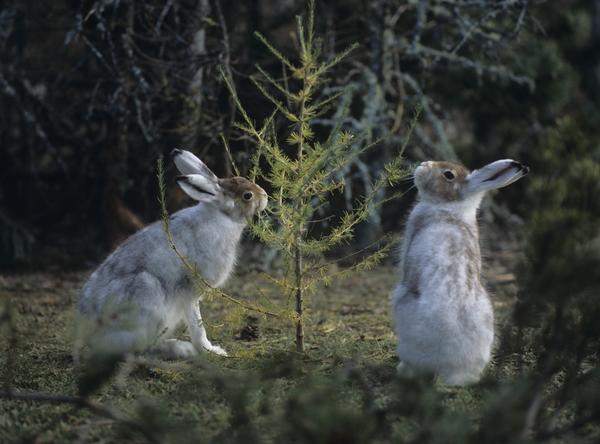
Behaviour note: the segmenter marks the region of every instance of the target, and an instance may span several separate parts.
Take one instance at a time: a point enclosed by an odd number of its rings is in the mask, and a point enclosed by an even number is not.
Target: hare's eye
[[[253,197],[253,193],[249,191],[245,192],[244,191],[243,198],[246,201],[250,201]]]
[[[444,174],[445,178],[450,181],[454,180],[455,176],[453,172],[449,170],[445,170],[443,174]]]

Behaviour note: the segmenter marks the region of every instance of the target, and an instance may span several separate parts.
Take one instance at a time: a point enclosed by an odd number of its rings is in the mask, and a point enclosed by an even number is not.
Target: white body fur
[[[103,344],[113,350],[125,352],[156,348],[171,358],[185,358],[204,350],[226,355],[225,351],[208,340],[199,309],[199,296],[194,290],[180,259],[170,247],[160,222],[156,222],[130,237],[109,256],[91,276],[81,291],[80,312],[88,318],[99,318],[107,306],[131,307],[129,328],[104,333]],[[187,151],[175,150],[176,163],[180,171],[199,173],[179,178],[185,180],[184,191],[200,202],[195,206],[181,210],[170,217],[170,225],[173,238],[179,252],[197,266],[204,279],[213,287],[221,286],[232,272],[235,264],[238,244],[245,226],[247,217],[266,206],[266,194],[261,188],[242,178],[217,179],[200,160]],[[187,327],[191,337],[191,343],[170,338],[182,324]],[[250,189],[253,195],[243,203],[248,207],[241,208],[235,193],[245,192],[245,197]]]
[[[393,312],[398,342],[397,352],[402,365],[435,372],[446,384],[461,385],[478,381],[491,356],[494,333],[493,309],[488,295],[480,281],[481,262],[476,214],[485,190],[506,185],[526,174],[528,168],[521,165],[521,175],[515,179],[506,165],[513,161],[505,160],[491,168],[491,172],[484,169],[470,173],[457,167],[455,184],[436,184],[437,188],[428,186],[428,182],[441,180],[434,169],[438,168],[435,162],[427,162],[419,168],[431,168],[431,172],[415,171],[415,177],[420,199],[408,218],[401,254],[402,281],[393,293]],[[453,165],[443,162],[443,168]],[[495,173],[507,171],[494,178]]]
[[[426,202],[419,202],[409,217],[402,256],[403,268],[417,267],[420,271],[417,282],[401,283],[394,292],[394,308],[396,331],[399,339],[397,351],[400,358],[411,365],[435,372],[448,384],[463,384],[477,381],[490,358],[494,332],[492,307],[488,295],[478,279],[474,279],[471,286],[467,287],[467,261],[463,260],[466,251],[455,251],[457,245],[470,250],[468,254],[476,254],[475,266],[479,275],[480,258],[475,215],[478,203],[472,201],[470,207],[446,205],[442,208]],[[416,232],[414,222],[423,219],[434,221]],[[410,286],[414,284],[418,287],[418,296]]]
[[[160,222],[156,222],[133,235],[113,252],[93,274],[83,288],[80,300],[80,311],[87,315],[99,315],[107,304],[133,306],[135,311],[133,322],[136,326],[135,331],[114,332],[110,340],[115,348],[125,350],[138,350],[153,344],[161,333],[169,338],[184,321],[190,329],[189,322],[194,323],[194,319],[186,320],[186,314],[197,312],[198,296],[191,286],[180,259],[170,247]],[[245,225],[232,220],[224,214],[210,207],[211,203],[204,203],[180,211],[171,216],[171,228],[175,244],[180,252],[193,263],[201,264],[202,275],[211,286],[217,287],[223,284],[234,268],[237,246]],[[208,340],[204,328],[192,341],[204,349],[223,354],[221,347],[212,345]],[[214,251],[219,251],[219,255],[210,255]],[[172,354],[181,354],[174,350]]]

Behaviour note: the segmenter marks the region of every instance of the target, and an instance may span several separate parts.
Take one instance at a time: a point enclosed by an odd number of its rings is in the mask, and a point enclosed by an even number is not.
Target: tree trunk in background
[[[368,3],[367,8],[367,14],[369,38],[369,69],[377,79],[377,83],[370,83],[366,85],[366,100],[370,102],[372,107],[374,103],[379,103],[385,107],[385,102],[373,99],[380,93],[377,89],[382,88],[384,56],[383,36],[385,24],[385,16],[387,12],[387,0],[375,0]],[[369,216],[365,221],[357,226],[356,233],[356,240],[358,247],[362,248],[372,245],[382,236],[382,228],[381,207],[374,207],[369,210]],[[376,180],[383,171],[383,167],[389,158],[389,150],[385,141],[382,141],[377,149],[370,154],[367,164],[368,172],[363,173],[370,176],[370,181]],[[373,126],[370,143],[378,139],[383,135],[380,126]],[[381,190],[375,197],[374,202],[375,206],[385,197],[385,190]],[[373,117],[378,118],[386,114],[386,109],[377,109]],[[368,115],[363,117],[368,119]]]
[[[198,58],[206,54],[206,19],[210,13],[210,5],[208,0],[199,0],[196,7],[195,20],[192,21],[192,30],[193,39],[191,43],[190,50],[195,59],[194,64],[190,67],[194,73],[191,81],[189,85],[189,93],[187,110],[184,114],[183,131],[182,140],[184,148],[193,151],[197,150],[197,146],[201,121],[204,80],[205,69],[203,65],[204,61]]]
[[[112,137],[108,138],[104,153],[105,154],[106,168],[105,186],[103,194],[103,222],[107,244],[111,250],[115,248],[130,235],[144,226],[141,220],[123,203],[123,184],[127,181],[128,175],[127,167],[128,153],[128,145],[130,109],[127,102],[127,92],[130,87],[128,77],[120,77],[121,88],[118,99],[118,112],[115,141]],[[123,38],[125,49],[129,52],[128,57],[132,56],[130,48],[130,36],[133,31],[134,5],[132,1],[128,9],[128,25]],[[129,66],[127,72],[131,71]]]
[[[600,104],[600,77],[598,74],[600,71],[600,54],[598,50],[600,43],[600,0],[594,0],[590,10],[592,25],[592,30],[588,44],[585,49],[585,53],[580,55],[588,62],[589,67],[583,81],[588,84],[588,90],[592,92],[591,96],[597,104]]]
[[[111,250],[115,248],[130,235],[144,226],[141,220],[129,209],[124,205],[122,185],[127,178],[128,134],[128,114],[125,95],[121,94],[120,112],[117,120],[116,141],[109,137],[105,146],[104,154],[106,165],[106,178],[103,196],[103,223],[106,242]]]
[[[594,0],[594,9],[592,19],[592,38],[595,43],[600,42],[600,0]]]

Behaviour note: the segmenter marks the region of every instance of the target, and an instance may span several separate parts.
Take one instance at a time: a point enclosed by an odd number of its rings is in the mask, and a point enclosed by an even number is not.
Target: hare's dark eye
[[[253,197],[253,193],[249,191],[245,191],[243,195],[243,199],[246,201],[250,201]]]
[[[455,176],[455,175],[452,171],[448,170],[447,170],[443,173],[445,177],[445,178],[450,181],[454,180]]]

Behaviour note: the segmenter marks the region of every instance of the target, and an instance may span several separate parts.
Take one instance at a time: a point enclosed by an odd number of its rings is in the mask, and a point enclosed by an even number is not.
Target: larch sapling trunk
[[[303,285],[302,272],[303,268],[302,259],[302,250],[301,246],[304,232],[304,223],[301,221],[296,239],[295,258],[296,292],[296,312],[297,316],[296,333],[296,351],[303,354],[304,348],[303,304]],[[303,154],[304,136],[304,115],[306,98],[309,92],[309,86],[307,82],[307,73],[308,65],[304,69],[302,97],[299,107],[299,121],[298,123],[299,131],[298,155],[299,169],[301,168]],[[298,200],[298,211],[301,211],[305,204],[303,196],[300,196]]]

